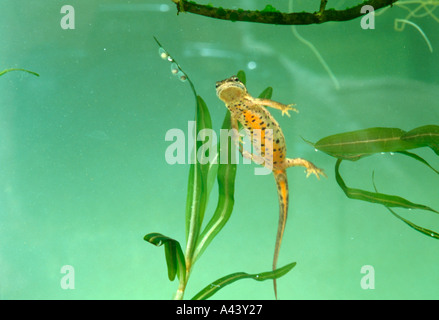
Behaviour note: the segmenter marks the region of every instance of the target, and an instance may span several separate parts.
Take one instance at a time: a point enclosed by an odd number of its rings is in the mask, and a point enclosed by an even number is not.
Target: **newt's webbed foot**
[[[301,166],[306,168],[306,177],[309,177],[312,173],[313,175],[314,173],[319,180],[321,175],[322,176],[327,177],[323,170],[314,165],[313,163],[307,160],[300,158],[296,158],[292,159],[288,158],[286,160],[286,168],[294,166]]]
[[[289,111],[293,111],[297,113],[300,112],[297,109],[292,107],[293,106],[296,104],[288,104],[290,105],[285,105],[283,109],[282,107],[282,117],[285,113],[289,118],[290,116],[288,112]]]
[[[315,174],[318,180],[319,179],[320,181],[320,176],[322,176],[327,177],[327,176],[324,172],[324,170],[314,166],[313,164],[313,167],[309,168],[306,169],[306,177],[308,178],[311,174]]]

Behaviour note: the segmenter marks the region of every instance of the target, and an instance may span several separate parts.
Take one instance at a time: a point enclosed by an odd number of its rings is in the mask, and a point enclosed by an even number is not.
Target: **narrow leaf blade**
[[[244,71],[243,70],[239,70],[237,74],[238,79],[245,85],[246,85],[246,75]]]
[[[401,137],[402,140],[412,142],[414,141],[419,144],[430,147],[438,156],[439,154],[439,126],[435,125],[426,125],[414,129],[408,132]]]
[[[273,91],[272,87],[267,87],[258,97],[258,98],[265,99],[271,99],[273,92]]]
[[[339,185],[345,193],[347,197],[368,202],[381,204],[387,207],[398,207],[410,209],[419,209],[431,211],[439,214],[439,212],[427,206],[421,204],[417,204],[398,196],[390,195],[385,194],[376,192],[371,192],[359,189],[351,188],[347,187],[339,172],[339,166],[343,159],[338,159],[335,166],[335,172],[336,180]]]
[[[225,141],[220,141],[218,153],[222,155],[226,152],[228,156],[225,163],[221,162],[218,166],[218,172],[217,177],[219,194],[217,207],[212,217],[200,235],[194,255],[194,260],[198,259],[202,253],[227,222],[232,214],[234,203],[234,189],[237,165],[232,160],[233,156],[232,151],[235,151],[233,143],[229,136]],[[227,111],[222,127],[222,132],[226,132],[231,128],[230,123],[230,112]]]
[[[173,239],[163,235],[159,233],[150,233],[144,236],[144,240],[156,246],[160,246],[165,245],[165,254],[168,271],[168,277],[170,281],[174,280],[176,275],[178,275],[179,279],[185,279],[186,273],[186,269],[184,256],[179,242]]]
[[[377,127],[332,135],[321,139],[321,140],[312,145],[317,149],[337,158],[340,158],[350,160],[356,160],[362,157],[376,153],[387,152],[396,152],[421,147],[425,145],[415,140],[402,140],[401,138],[406,132],[397,128],[387,128]]]
[[[277,279],[281,277],[290,271],[296,264],[296,261],[281,268],[279,268],[273,271],[258,273],[260,274],[250,274],[243,272],[234,273],[223,277],[213,282],[207,286],[194,296],[191,300],[203,300],[207,299],[213,295],[221,289],[227,286],[236,281],[243,279],[252,279],[258,281],[263,281],[271,279]]]
[[[198,160],[198,154],[205,154],[205,150],[203,150],[203,142],[197,139],[201,130],[207,129],[211,129],[212,125],[209,111],[203,99],[199,96],[197,96],[196,111],[195,120],[196,118],[196,128],[194,136],[194,145],[196,146],[195,157],[192,162],[189,175],[188,190],[186,206],[186,236],[187,240],[186,247],[186,256],[187,266],[192,263],[195,246],[198,240],[207,202],[208,186],[208,179],[210,166],[209,163],[201,164]]]
[[[399,151],[398,153],[408,156],[422,163],[438,174],[439,174],[439,171],[435,169],[425,160],[421,157],[416,154],[405,151]]]
[[[399,215],[393,210],[389,207],[385,207],[396,217],[415,230],[423,234],[435,239],[439,239],[439,233],[436,232],[426,228],[424,228],[415,224]],[[378,192],[374,181],[373,180],[373,185],[376,192]]]

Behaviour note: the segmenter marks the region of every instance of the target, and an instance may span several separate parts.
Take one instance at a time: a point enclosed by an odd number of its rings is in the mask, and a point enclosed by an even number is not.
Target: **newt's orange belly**
[[[264,158],[268,165],[272,166],[275,169],[282,168],[285,160],[284,147],[282,146],[284,140],[282,136],[276,136],[275,132],[275,128],[270,128],[270,121],[264,118],[259,115],[247,110],[242,111],[244,123],[243,122],[244,127],[250,131],[254,153],[258,153]],[[272,130],[268,131],[265,130]]]

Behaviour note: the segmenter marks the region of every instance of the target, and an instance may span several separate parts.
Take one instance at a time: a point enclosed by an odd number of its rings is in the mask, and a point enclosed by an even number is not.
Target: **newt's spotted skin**
[[[251,159],[256,162],[264,165],[272,170],[276,181],[278,193],[280,211],[273,263],[273,271],[276,267],[280,248],[287,219],[288,205],[288,185],[286,171],[287,167],[298,166],[306,167],[307,177],[311,174],[315,174],[318,179],[321,175],[325,176],[324,172],[313,164],[305,159],[297,158],[291,159],[286,157],[286,151],[285,138],[279,125],[264,106],[281,110],[282,114],[288,114],[288,110],[298,111],[289,105],[285,105],[281,103],[266,99],[253,98],[247,91],[246,86],[235,76],[216,83],[216,93],[230,111],[232,128],[238,132],[238,123],[239,121],[251,138],[253,150],[257,152],[252,154],[244,149],[241,142],[240,137],[235,134],[234,139],[244,157]],[[275,296],[277,300],[277,293],[276,280],[273,280]]]

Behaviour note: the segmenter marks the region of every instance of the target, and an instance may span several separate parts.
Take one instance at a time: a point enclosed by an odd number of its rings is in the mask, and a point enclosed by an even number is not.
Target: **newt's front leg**
[[[297,113],[298,113],[298,109],[291,107],[295,105],[296,104],[290,104],[286,105],[269,99],[263,99],[257,98],[252,101],[255,105],[265,106],[280,110],[282,111],[282,115],[286,114],[289,118],[290,116],[288,112],[289,110],[293,111]]]

